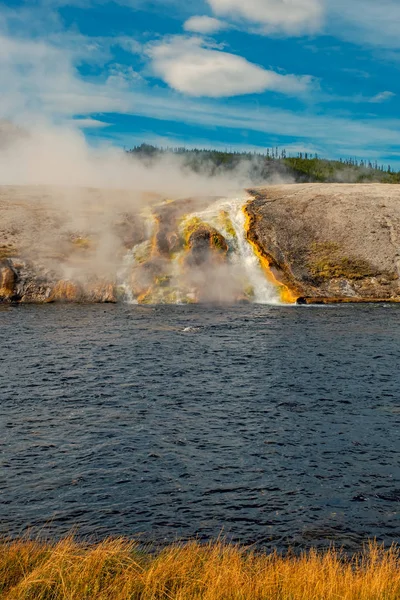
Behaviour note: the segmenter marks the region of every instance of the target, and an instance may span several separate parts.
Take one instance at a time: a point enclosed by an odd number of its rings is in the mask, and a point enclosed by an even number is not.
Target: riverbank
[[[203,545],[193,542],[183,545],[172,545],[157,553],[143,552],[135,542],[124,539],[110,539],[94,545],[86,545],[69,538],[57,543],[24,540],[0,542],[0,597],[5,600],[27,599],[32,600],[66,599],[87,600],[156,600],[160,599],[189,600],[196,599],[221,600],[397,600],[400,596],[400,551],[394,547],[386,549],[372,542],[361,554],[349,558],[334,549],[323,553],[311,551],[300,556],[257,553],[251,550],[218,542]]]
[[[248,221],[247,237],[262,258],[266,260],[275,278],[300,304],[317,304],[376,302],[398,302],[400,297],[400,259],[398,242],[400,238],[400,186],[347,184],[299,184],[272,186],[249,190],[253,198],[246,206]]]
[[[141,304],[232,303],[245,302],[317,304],[387,302],[400,302],[400,187],[381,184],[294,184],[251,189],[238,198],[202,197],[167,199],[147,194],[139,197],[129,191],[97,189],[36,186],[0,186],[0,303],[103,303],[132,302]]]

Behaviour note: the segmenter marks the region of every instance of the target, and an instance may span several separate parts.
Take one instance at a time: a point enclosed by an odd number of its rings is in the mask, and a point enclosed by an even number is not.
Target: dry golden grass
[[[400,553],[396,547],[386,550],[373,543],[361,554],[349,559],[334,550],[323,553],[310,551],[299,557],[262,554],[219,542],[204,545],[194,542],[184,545],[174,545],[155,554],[141,552],[136,544],[125,539],[107,540],[96,545],[83,545],[69,538],[55,544],[27,541],[0,542],[0,598],[7,600],[54,600],[58,599],[79,600],[272,600],[400,600]]]

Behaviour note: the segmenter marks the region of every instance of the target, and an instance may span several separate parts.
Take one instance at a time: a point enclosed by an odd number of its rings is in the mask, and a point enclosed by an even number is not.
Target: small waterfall
[[[131,304],[138,304],[137,300],[133,294],[132,288],[129,281],[132,269],[135,262],[134,249],[127,252],[123,258],[121,267],[117,274],[117,285],[121,296],[124,302]]]
[[[279,292],[276,286],[268,281],[258,258],[255,254],[251,245],[248,241],[246,235],[245,226],[246,218],[243,210],[244,202],[241,198],[240,200],[229,202],[230,208],[229,212],[231,220],[236,232],[238,247],[237,259],[244,270],[254,291],[254,303],[261,304],[280,304]]]
[[[156,228],[149,225],[149,216],[145,214],[149,239],[136,245],[126,253],[118,275],[118,282],[122,298],[129,303],[176,304],[196,302],[203,291],[203,298],[212,301],[230,301],[245,300],[260,304],[280,304],[279,288],[268,280],[259,260],[247,239],[246,230],[246,217],[243,209],[247,199],[236,198],[234,199],[222,199],[192,212],[183,212],[177,220],[174,212],[173,234],[170,238],[175,240],[168,255],[158,253],[154,239]],[[222,260],[218,258],[201,266],[189,266],[188,259],[187,233],[194,223],[210,229],[223,240],[225,253]],[[213,291],[214,295],[209,296],[208,291]]]
[[[117,285],[120,295],[125,303],[130,304],[139,304],[137,297],[134,294],[132,287],[132,272],[137,265],[143,260],[146,254],[150,254],[149,248],[151,244],[151,240],[154,233],[154,220],[150,211],[145,210],[142,215],[148,241],[142,242],[129,249],[123,257],[121,266],[117,274]]]
[[[244,286],[249,289],[252,288],[252,302],[259,304],[280,304],[279,292],[276,286],[267,279],[259,260],[255,254],[251,245],[247,240],[245,228],[246,217],[243,209],[247,201],[247,198],[238,198],[234,199],[224,199],[215,203],[205,210],[197,213],[193,214],[221,231],[230,244],[231,250],[229,257],[231,264],[236,265],[243,273]],[[233,228],[235,233],[222,225],[219,218],[222,212],[226,213]]]

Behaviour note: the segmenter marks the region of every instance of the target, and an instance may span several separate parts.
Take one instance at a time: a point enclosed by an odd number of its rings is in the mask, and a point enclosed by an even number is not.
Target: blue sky
[[[43,121],[80,128],[91,143],[107,142],[119,146],[130,147],[143,141],[154,144],[261,150],[271,146],[285,147],[289,152],[308,151],[332,158],[341,156],[376,159],[400,167],[399,71],[400,67],[400,2],[395,0],[266,0],[75,0],[9,0],[0,4],[0,118],[23,124]]]

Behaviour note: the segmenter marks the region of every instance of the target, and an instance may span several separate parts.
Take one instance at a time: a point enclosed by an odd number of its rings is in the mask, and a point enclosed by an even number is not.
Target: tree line
[[[275,175],[286,176],[297,182],[332,182],[355,183],[369,182],[400,183],[400,173],[392,169],[390,165],[381,165],[376,161],[352,158],[333,160],[321,158],[316,154],[301,151],[292,157],[285,149],[273,148],[266,149],[264,153],[250,152],[234,152],[205,149],[189,149],[184,147],[162,148],[147,144],[141,144],[127,151],[130,155],[135,156],[149,163],[163,156],[172,155],[180,157],[184,168],[200,173],[212,176],[243,168],[246,174],[254,184],[261,183]]]

